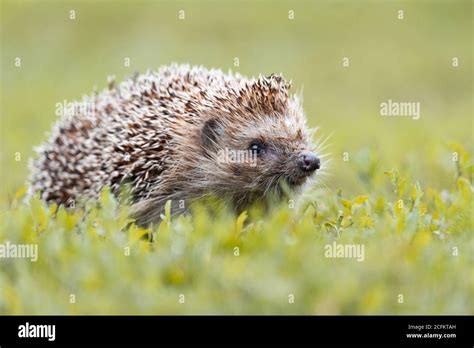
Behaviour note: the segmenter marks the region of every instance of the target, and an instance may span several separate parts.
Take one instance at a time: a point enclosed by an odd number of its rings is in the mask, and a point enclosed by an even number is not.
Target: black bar
[[[298,344],[359,345],[376,344],[430,346],[459,346],[472,347],[474,342],[474,321],[472,316],[0,316],[0,344],[2,348],[19,345],[98,344],[131,345],[135,346],[147,344],[216,344],[220,345],[232,343],[245,344],[281,344],[292,346]],[[47,337],[38,338],[26,337],[19,337],[20,325],[27,329],[26,322],[31,330],[31,325],[55,325],[55,334],[54,341],[49,341]],[[457,337],[435,337],[408,338],[407,334],[429,334],[454,335]]]

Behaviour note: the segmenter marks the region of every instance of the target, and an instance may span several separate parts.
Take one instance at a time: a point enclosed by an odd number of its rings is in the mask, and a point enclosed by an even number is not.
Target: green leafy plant
[[[322,199],[311,200],[300,209],[290,209],[284,204],[265,215],[242,213],[239,217],[225,211],[211,215],[205,207],[196,207],[192,215],[172,217],[168,202],[160,224],[147,228],[137,227],[128,216],[127,207],[119,204],[108,190],[103,191],[98,202],[83,208],[71,209],[46,205],[36,197],[28,203],[22,202],[23,188],[19,191],[10,208],[1,214],[0,241],[20,244],[29,243],[38,245],[38,260],[3,258],[0,273],[0,309],[2,314],[155,313],[300,313],[304,314],[355,313],[472,313],[472,295],[474,288],[472,273],[473,256],[472,227],[472,185],[467,177],[460,176],[449,190],[438,191],[423,187],[417,182],[411,183],[396,170],[385,172],[389,180],[377,192],[389,187],[387,195],[369,193],[352,198],[344,197],[340,190],[335,193],[325,192]],[[324,256],[324,246],[334,241],[341,244],[356,243],[365,245],[365,259],[360,263],[352,259],[331,259]],[[404,294],[404,303],[397,303],[398,294]],[[467,161],[460,166],[465,173]],[[294,297],[294,302],[287,301],[290,294]]]

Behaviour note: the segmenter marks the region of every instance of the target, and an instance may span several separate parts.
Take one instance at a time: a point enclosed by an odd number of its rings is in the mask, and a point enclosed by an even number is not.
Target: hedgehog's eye
[[[264,145],[262,142],[258,141],[253,141],[249,147],[249,149],[253,155],[257,155],[261,154],[264,149]]]

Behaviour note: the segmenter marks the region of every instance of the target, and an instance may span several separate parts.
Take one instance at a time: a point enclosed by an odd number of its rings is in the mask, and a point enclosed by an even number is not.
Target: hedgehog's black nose
[[[307,172],[312,172],[320,168],[320,160],[314,153],[308,152],[302,152],[300,156],[298,163],[299,168],[304,171]]]

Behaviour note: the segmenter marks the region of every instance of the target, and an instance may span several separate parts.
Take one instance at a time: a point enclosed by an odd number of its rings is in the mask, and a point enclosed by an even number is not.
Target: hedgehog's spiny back
[[[221,71],[183,65],[171,65],[127,80],[99,94],[86,97],[80,102],[85,108],[63,117],[54,127],[48,141],[38,148],[39,158],[32,162],[31,192],[40,192],[43,199],[65,204],[80,197],[95,197],[105,185],[111,185],[113,190],[117,190],[122,182],[131,181],[136,199],[144,199],[152,187],[158,185],[162,174],[173,162],[171,150],[175,136],[179,132],[186,133],[186,124],[199,124],[201,115],[216,107],[216,100],[229,100],[229,95],[235,96],[239,86],[248,81],[239,75],[225,74]]]

